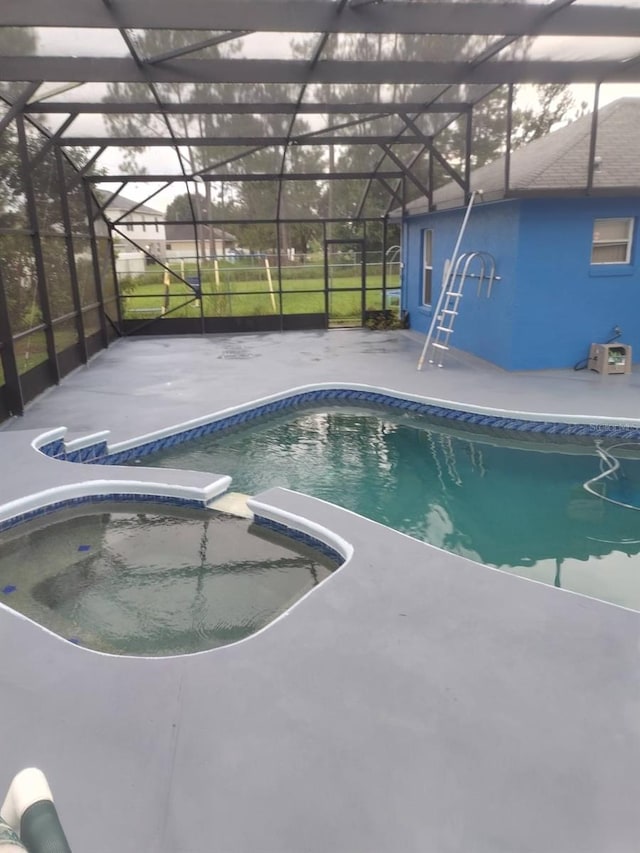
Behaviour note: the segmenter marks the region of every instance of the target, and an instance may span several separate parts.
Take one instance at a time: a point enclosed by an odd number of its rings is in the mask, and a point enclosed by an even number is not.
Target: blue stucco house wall
[[[467,281],[450,343],[452,347],[466,351],[508,370],[522,370],[571,367],[587,357],[590,342],[608,342],[616,325],[623,331],[620,341],[632,346],[635,359],[640,360],[640,261],[638,225],[640,205],[638,196],[533,198],[508,199],[476,204],[471,213],[460,252],[484,251],[495,257],[497,276],[490,299],[486,297],[486,289],[478,296],[475,278]],[[403,222],[403,307],[409,312],[411,328],[426,335],[440,291],[445,260],[451,257],[465,209],[457,208],[410,216]],[[590,263],[595,219],[633,218],[630,263],[595,264]],[[424,229],[432,230],[433,289],[432,306],[422,305]]]

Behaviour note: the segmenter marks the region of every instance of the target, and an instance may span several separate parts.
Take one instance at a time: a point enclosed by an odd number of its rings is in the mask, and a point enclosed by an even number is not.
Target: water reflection
[[[146,464],[219,471],[232,475],[234,489],[253,494],[277,485],[304,492],[340,505],[457,554],[539,580],[640,608],[640,584],[635,561],[626,559],[640,551],[637,535],[638,517],[633,511],[614,506],[587,493],[581,485],[600,470],[594,445],[572,445],[562,442],[539,445],[524,441],[518,446],[501,444],[493,437],[447,429],[421,418],[352,408],[292,413],[217,437],[209,437],[144,460]],[[626,476],[640,481],[640,462],[630,459],[624,461]]]

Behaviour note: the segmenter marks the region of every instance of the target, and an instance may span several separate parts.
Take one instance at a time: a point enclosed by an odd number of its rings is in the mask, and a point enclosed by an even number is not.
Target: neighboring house
[[[195,258],[198,253],[202,258],[213,257],[222,257],[226,255],[237,246],[238,240],[234,235],[219,228],[207,225],[198,225],[198,243],[196,248],[196,235],[193,225],[167,222],[165,226],[166,234],[166,259],[189,258]]]
[[[160,259],[165,258],[165,213],[152,208],[145,204],[138,206],[137,202],[119,195],[105,208],[105,216],[118,230],[112,230],[115,251],[120,259],[119,266],[132,266],[136,269],[118,270],[124,272],[134,272],[139,267],[142,272],[146,264],[146,252]],[[117,222],[122,217],[122,221]]]
[[[470,175],[471,190],[483,190],[484,196],[472,209],[460,252],[482,251],[494,256],[498,280],[493,284],[491,297],[477,293],[477,279],[469,278],[465,284],[449,344],[510,370],[572,367],[586,357],[591,343],[610,341],[616,325],[623,331],[619,342],[631,345],[640,361],[640,253],[638,248],[640,209],[640,98],[624,98],[599,110],[592,187],[587,190],[592,116],[588,115],[511,153],[509,195],[505,193],[505,158],[474,170]],[[403,219],[403,307],[409,312],[411,328],[427,333],[440,292],[445,261],[452,255],[464,213],[464,196],[457,184],[451,183],[434,192],[434,211],[428,213],[426,198],[407,204]],[[469,272],[479,273],[479,260],[470,263]]]

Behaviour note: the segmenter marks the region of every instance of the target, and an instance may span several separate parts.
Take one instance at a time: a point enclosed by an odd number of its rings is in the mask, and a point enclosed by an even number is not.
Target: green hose
[[[64,834],[54,803],[50,800],[41,800],[28,807],[22,815],[20,827],[20,838],[29,853],[71,853],[71,849]]]

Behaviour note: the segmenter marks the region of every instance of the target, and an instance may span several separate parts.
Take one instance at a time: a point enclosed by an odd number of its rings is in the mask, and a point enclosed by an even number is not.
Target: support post
[[[24,411],[24,402],[12,333],[9,311],[2,274],[2,268],[0,264],[0,357],[4,371],[7,400],[10,412],[16,415],[22,415]]]
[[[107,316],[105,308],[104,290],[100,265],[95,224],[95,219],[93,215],[94,200],[88,184],[84,181],[83,185],[86,211],[90,238],[92,259],[92,265],[96,287],[96,291],[100,305],[100,321],[103,346],[108,348],[109,338],[107,324]],[[116,300],[116,307],[120,328],[121,322],[119,300]],[[115,283],[115,267],[113,273]]]
[[[42,316],[45,327],[44,331],[47,349],[48,362],[54,383],[59,384],[60,374],[53,333],[52,316],[47,287],[46,276],[40,231],[32,176],[29,167],[29,153],[23,116],[17,116],[16,121],[24,187],[30,228],[33,244],[37,286]],[[62,188],[58,187],[58,191],[62,192]]]
[[[88,362],[88,356],[84,324],[75,257],[73,245],[71,217],[69,207],[62,155],[60,149],[56,147],[55,154],[59,185],[61,190],[60,199],[65,235],[65,242],[70,279],[73,306],[76,314],[76,329],[79,339],[81,360],[84,365]]]

